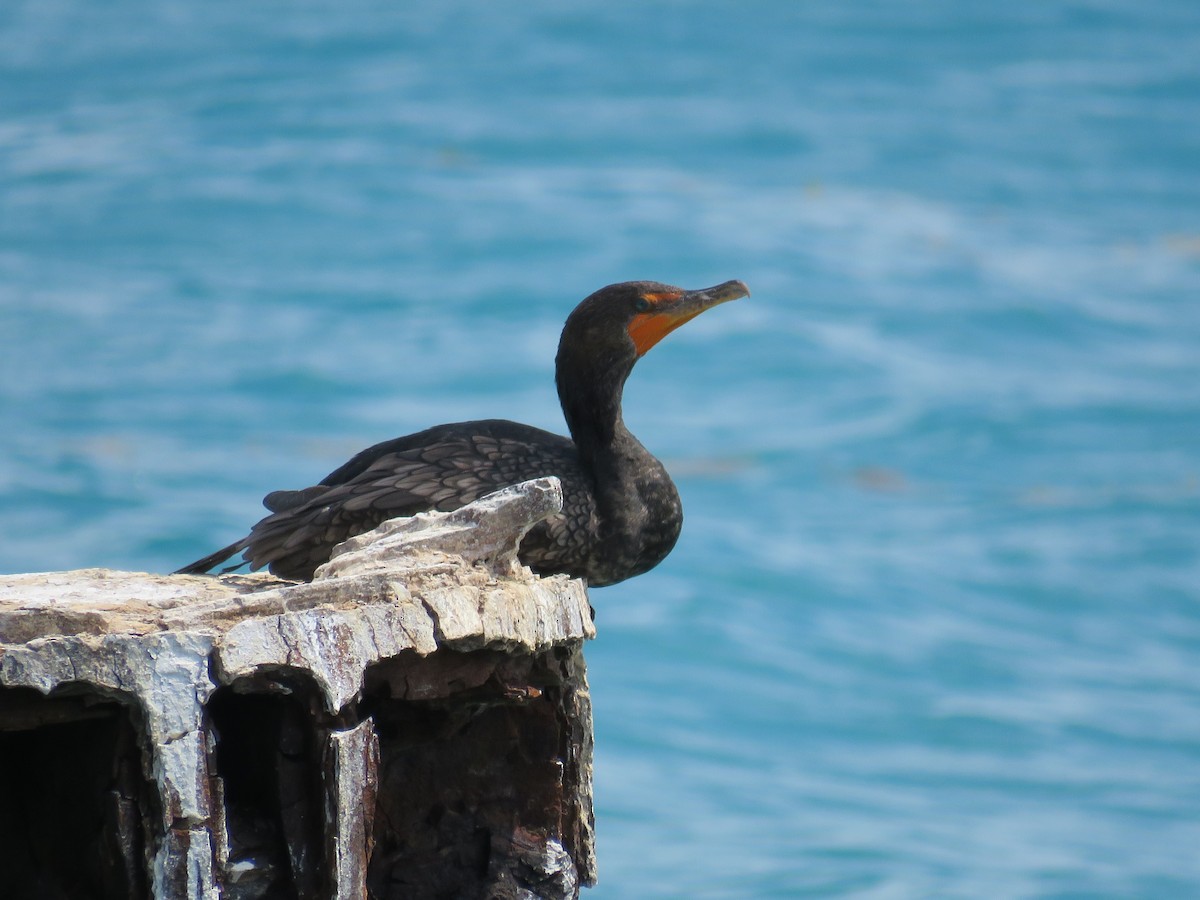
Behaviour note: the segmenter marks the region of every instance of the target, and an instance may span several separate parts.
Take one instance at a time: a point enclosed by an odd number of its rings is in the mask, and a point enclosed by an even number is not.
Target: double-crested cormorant
[[[621,407],[623,387],[636,361],[668,333],[712,306],[750,294],[741,281],[731,281],[695,292],[653,282],[632,282],[607,286],[582,301],[566,320],[556,359],[556,384],[571,439],[511,421],[487,420],[443,425],[378,444],[363,451],[311,488],[270,493],[263,502],[272,513],[257,523],[246,537],[180,570],[177,574],[203,574],[240,551],[254,570],[266,566],[279,577],[308,581],[338,543],[393,518],[430,510],[452,511],[498,489],[540,476],[557,475],[563,487],[564,509],[527,532],[519,551],[520,560],[540,574],[563,572],[597,586],[609,585],[648,571],[664,559],[676,542],[683,521],[679,495],[663,465],[625,428]]]

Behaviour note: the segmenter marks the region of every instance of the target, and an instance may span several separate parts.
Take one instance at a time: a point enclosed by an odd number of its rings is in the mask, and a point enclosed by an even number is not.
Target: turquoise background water
[[[0,6],[0,572],[104,566],[165,572],[246,532],[267,490],[307,485],[365,445],[440,422],[497,415],[560,430],[551,366],[561,321],[582,296],[613,280],[654,279],[695,287],[741,277],[755,292],[674,334],[638,365],[627,391],[627,422],[676,474],[688,516],[679,548],[657,571],[593,595],[600,635],[588,650],[597,724],[596,791],[601,883],[591,897],[1200,897],[1200,6],[1189,0],[658,3],[452,2],[412,10],[395,3],[8,0]]]

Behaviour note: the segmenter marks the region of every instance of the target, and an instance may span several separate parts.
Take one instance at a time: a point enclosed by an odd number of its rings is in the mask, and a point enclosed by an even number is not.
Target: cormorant
[[[498,489],[549,474],[561,479],[564,510],[533,527],[522,541],[518,558],[539,574],[566,573],[597,587],[612,584],[647,571],[662,561],[675,545],[683,522],[679,494],[663,465],[625,428],[621,406],[624,384],[637,360],[667,334],[712,306],[750,294],[743,282],[732,281],[694,292],[655,282],[630,282],[607,286],[583,300],[565,321],[556,359],[556,385],[571,439],[507,420],[485,420],[443,425],[381,443],[362,451],[311,488],[269,493],[263,502],[271,514],[257,523],[246,537],[179,570],[176,574],[203,574],[240,551],[253,570],[267,566],[277,577],[308,581],[338,543],[374,528],[386,520],[427,510],[454,510]]]

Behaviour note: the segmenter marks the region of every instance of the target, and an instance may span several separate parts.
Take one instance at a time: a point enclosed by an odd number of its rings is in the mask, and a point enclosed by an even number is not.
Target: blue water
[[[658,3],[341,3],[7,0],[0,7],[0,572],[102,566],[165,572],[244,533],[267,490],[306,485],[367,444],[443,421],[498,415],[561,430],[550,371],[560,322],[578,299],[607,282],[647,278],[696,287],[741,277],[755,293],[687,325],[640,363],[627,390],[627,422],[677,475],[688,517],[677,551],[654,573],[593,594],[600,635],[587,650],[595,704],[599,897],[1200,897],[1200,6],[1190,0]]]

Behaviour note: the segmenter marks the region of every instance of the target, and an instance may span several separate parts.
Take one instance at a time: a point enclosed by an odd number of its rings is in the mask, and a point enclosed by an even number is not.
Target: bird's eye
[[[636,301],[635,308],[637,312],[642,313],[649,311],[651,307],[651,303],[645,296],[639,296]]]

